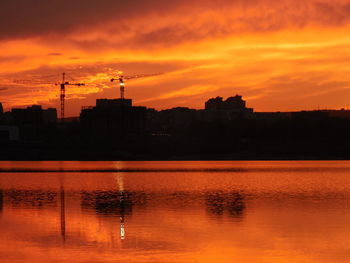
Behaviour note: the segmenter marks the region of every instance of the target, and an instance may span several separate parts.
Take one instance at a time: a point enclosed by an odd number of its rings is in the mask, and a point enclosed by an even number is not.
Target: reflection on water
[[[82,208],[89,209],[93,209],[96,214],[115,216],[119,216],[120,220],[120,238],[125,240],[125,215],[132,215],[132,209],[133,203],[137,202],[133,193],[125,191],[94,191],[92,192],[82,192],[81,195],[82,202],[81,203]]]
[[[229,215],[233,216],[234,217],[241,217],[243,213],[244,208],[245,208],[243,195],[238,192],[231,192],[225,193],[221,191],[218,191],[214,192],[210,192],[206,193],[206,205],[209,211],[214,214],[219,215],[223,215],[225,210],[228,211]]]
[[[65,239],[66,228],[65,217],[65,194],[63,186],[61,186],[60,193],[60,197],[61,203],[60,208],[61,214],[60,212],[61,219],[60,217],[61,223],[61,235],[64,241]]]
[[[237,262],[350,262],[350,237],[350,162],[87,162],[25,162],[0,162],[9,171],[0,173],[0,262]],[[14,168],[22,168],[27,170],[14,172]],[[33,172],[39,168],[46,172]]]

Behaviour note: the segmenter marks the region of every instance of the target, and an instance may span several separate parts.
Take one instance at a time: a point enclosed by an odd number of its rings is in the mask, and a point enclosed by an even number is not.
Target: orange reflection
[[[82,172],[0,173],[0,181],[2,201],[0,249],[2,262],[45,262],[49,261],[68,262],[94,261],[103,262],[230,262],[234,261],[245,262],[294,262],[330,262],[349,261],[349,256],[341,251],[348,249],[350,212],[348,203],[350,182],[347,174],[350,169],[350,162],[224,162],[0,162],[2,169],[78,170]],[[91,169],[101,170],[94,174]]]

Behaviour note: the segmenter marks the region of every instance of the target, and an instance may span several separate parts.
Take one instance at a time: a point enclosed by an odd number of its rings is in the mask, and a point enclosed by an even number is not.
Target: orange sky
[[[162,109],[178,106],[202,108],[205,101],[214,96],[227,96],[241,94],[247,101],[247,105],[258,111],[282,111],[323,108],[346,108],[350,101],[350,67],[348,63],[350,56],[350,0],[234,0],[163,1],[159,0],[143,1],[139,0],[121,1],[104,0],[48,1],[2,0],[0,6],[0,100],[6,108],[37,104],[59,108],[59,86],[49,85],[19,85],[12,82],[16,79],[27,79],[56,74],[58,76],[44,79],[57,83],[61,72],[65,71],[79,81],[86,83],[85,87],[67,87],[66,116],[79,115],[81,106],[94,105],[95,98],[112,98],[120,96],[116,84],[108,82],[115,71],[122,70],[126,75],[160,73],[165,74],[126,82],[126,97],[134,99],[134,104]]]

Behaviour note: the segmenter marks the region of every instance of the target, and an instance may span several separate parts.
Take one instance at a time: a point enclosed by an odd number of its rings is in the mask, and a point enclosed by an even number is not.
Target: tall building
[[[56,123],[57,119],[57,111],[55,108],[43,109],[41,105],[35,105],[25,108],[13,108],[10,113],[9,120],[8,119],[9,124],[19,127],[20,138],[24,140],[36,140],[40,139],[43,135],[43,130],[45,126],[52,123]]]
[[[178,107],[174,108],[160,111],[159,112],[149,111],[149,116],[153,117],[149,119],[149,124],[152,132],[161,133],[168,133],[173,129],[179,130],[187,128],[197,119],[197,110],[184,107]]]
[[[208,120],[213,120],[218,119],[227,120],[241,118],[251,118],[253,115],[253,108],[246,108],[246,103],[239,94],[233,97],[230,97],[225,100],[221,97],[212,98],[205,102],[205,110],[201,112],[201,119]]]
[[[97,136],[96,139],[104,139],[117,138],[121,139],[144,135],[146,124],[146,107],[138,107],[132,106],[132,99],[96,99],[96,107],[86,107],[82,109],[80,116],[81,125],[85,133],[88,134]]]
[[[42,105],[33,105],[26,108],[13,108],[11,111],[12,121],[13,119],[14,124],[19,125],[35,125],[40,126],[44,124],[51,123],[55,123],[57,120],[57,110],[54,108],[42,109]]]
[[[0,126],[0,142],[5,141],[18,141],[19,139],[19,129],[17,126],[1,125]]]
[[[226,110],[247,111],[254,111],[251,109],[246,108],[246,102],[241,98],[243,97],[239,95],[235,95],[237,96],[227,98],[224,102],[223,97],[218,97],[209,99],[205,104],[205,109],[208,110]]]

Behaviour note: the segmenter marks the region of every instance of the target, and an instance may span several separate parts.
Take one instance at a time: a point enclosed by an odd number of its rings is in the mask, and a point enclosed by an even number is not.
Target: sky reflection
[[[323,172],[311,169],[307,172],[293,169],[288,173],[273,172],[274,168],[302,166],[309,167],[320,167],[317,162],[298,163],[294,162],[245,162],[248,172],[232,172],[116,173],[0,173],[0,232],[0,262],[227,262],[345,262],[350,260],[347,252],[350,248],[349,228],[350,214],[350,179],[347,174],[339,171],[340,167],[350,167],[350,162],[328,163],[321,162],[328,168]],[[242,166],[242,162],[212,164],[236,168]],[[270,167],[271,172],[257,172],[253,169],[259,166]],[[140,168],[144,163],[132,162],[122,164]],[[201,167],[210,166],[210,162],[204,162]]]

